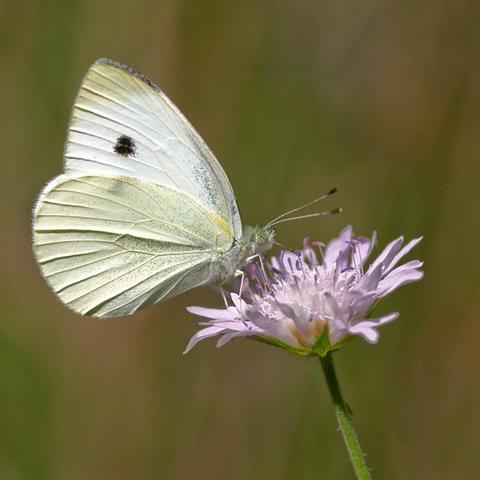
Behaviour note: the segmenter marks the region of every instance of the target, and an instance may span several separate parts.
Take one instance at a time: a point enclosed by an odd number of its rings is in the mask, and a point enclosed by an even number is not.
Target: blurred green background
[[[353,479],[318,363],[249,341],[236,341],[217,351],[213,341],[202,343],[187,356],[180,355],[197,324],[185,311],[185,305],[216,305],[221,300],[209,289],[198,289],[129,318],[102,321],[73,315],[56,300],[37,270],[30,249],[31,208],[41,187],[62,170],[62,151],[71,104],[87,67],[98,57],[110,57],[133,66],[152,78],[178,105],[216,153],[233,184],[245,223],[262,223],[336,185],[341,192],[323,204],[324,208],[344,207],[344,215],[287,224],[279,228],[279,241],[297,248],[306,235],[325,241],[350,222],[359,235],[378,230],[380,247],[399,234],[426,237],[411,257],[425,259],[426,277],[421,283],[404,288],[386,301],[386,309],[401,311],[400,319],[382,329],[380,343],[372,347],[358,339],[336,355],[337,369],[375,479],[480,479],[479,252],[480,64],[480,4],[475,1],[252,1],[116,1],[4,0],[0,6],[2,138],[1,208],[0,439],[0,479],[36,479]]]

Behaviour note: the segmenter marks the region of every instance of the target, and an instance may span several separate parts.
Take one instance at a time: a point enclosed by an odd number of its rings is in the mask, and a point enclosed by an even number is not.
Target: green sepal
[[[262,343],[281,348],[291,353],[302,356],[308,356],[312,354],[311,352],[293,347],[279,340],[271,338],[267,338],[254,335],[255,336],[251,336],[245,337],[251,339],[258,341]]]
[[[323,358],[333,348],[330,341],[328,330],[327,328],[324,328],[322,333],[320,336],[315,342],[312,348],[312,353],[313,353]]]

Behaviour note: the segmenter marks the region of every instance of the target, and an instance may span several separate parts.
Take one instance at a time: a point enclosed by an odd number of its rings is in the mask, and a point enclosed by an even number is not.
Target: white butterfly
[[[101,59],[91,66],[82,83],[72,113],[65,150],[65,173],[52,180],[41,193],[33,213],[33,250],[43,275],[60,300],[77,313],[105,317],[126,315],[198,286],[228,280],[253,256],[271,248],[274,241],[273,221],[263,227],[242,226],[233,190],[219,162],[195,130],[173,104],[149,79],[129,67],[107,59]]]

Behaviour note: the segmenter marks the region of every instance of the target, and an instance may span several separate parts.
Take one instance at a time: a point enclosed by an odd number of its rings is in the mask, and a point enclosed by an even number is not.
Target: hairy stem
[[[360,446],[358,439],[353,427],[348,408],[343,399],[335,371],[331,351],[324,356],[320,358],[321,363],[325,376],[334,406],[335,412],[342,436],[355,472],[357,479],[362,480],[371,480],[370,472],[366,464],[365,457]]]

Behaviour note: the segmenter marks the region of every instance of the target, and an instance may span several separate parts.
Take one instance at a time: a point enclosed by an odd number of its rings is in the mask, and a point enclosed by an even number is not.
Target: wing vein
[[[210,244],[207,239],[203,238],[191,231],[183,228],[177,224],[174,224],[162,219],[151,217],[144,214],[142,215],[149,218],[153,221],[159,222],[172,228],[173,229],[183,233],[188,237],[196,239],[208,245]],[[136,185],[134,185],[121,179],[117,179],[118,182],[123,183],[140,191],[151,198],[157,206],[161,209],[162,207],[155,198]],[[79,179],[79,183],[83,183],[91,186],[95,186],[99,188],[105,190],[109,191],[103,187],[92,184],[84,180],[80,181]],[[200,211],[203,215],[203,211],[194,204],[198,211]],[[139,213],[142,214],[141,212],[134,209],[130,207],[130,209]],[[118,204],[122,205],[121,203]]]
[[[132,273],[142,267],[146,265],[157,258],[157,255],[154,256],[135,266],[129,270],[99,285],[85,293],[73,299],[71,299],[69,303],[73,303],[86,296],[112,283],[117,281],[121,278]],[[144,282],[153,276],[158,274],[167,269],[169,267],[165,267],[164,270],[160,269],[155,273],[131,286],[126,290],[122,292],[122,294]],[[89,277],[80,281],[74,283],[80,283],[81,281],[85,281],[99,275],[105,271],[103,271]],[[180,266],[191,262],[188,260],[183,262],[179,262],[176,266]],[[63,287],[62,289],[69,288],[67,287]],[[72,284],[68,286],[74,286]]]

